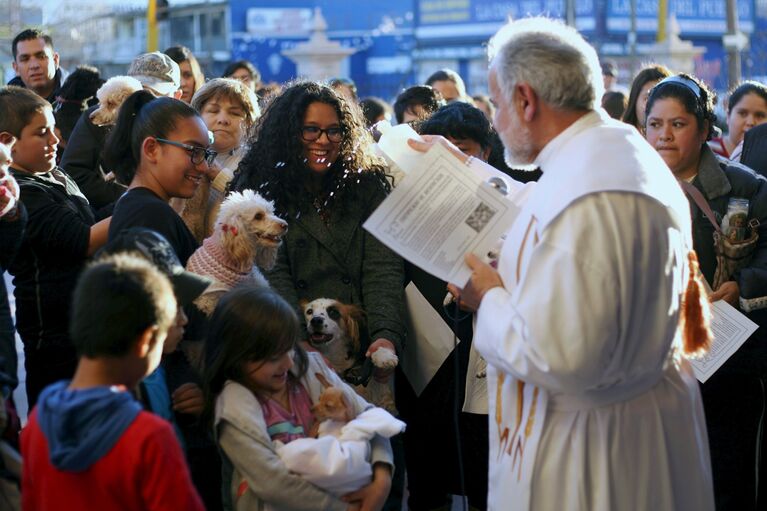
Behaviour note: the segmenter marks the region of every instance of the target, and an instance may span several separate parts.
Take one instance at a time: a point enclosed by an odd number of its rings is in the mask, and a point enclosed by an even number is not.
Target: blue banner
[[[726,0],[668,0],[668,14],[676,17],[683,35],[721,35],[727,32],[726,26]],[[628,32],[630,30],[631,0],[607,0],[607,27],[608,33]],[[658,0],[636,0],[637,32],[654,33],[657,29]],[[754,28],[754,0],[738,0],[737,5],[740,31],[751,33]]]
[[[565,0],[418,0],[417,4],[418,20],[420,26],[469,23],[505,22],[509,17],[518,18],[533,15],[545,15],[551,17],[562,18],[566,16],[566,4]],[[575,5],[576,16],[595,17],[595,0],[576,0]]]

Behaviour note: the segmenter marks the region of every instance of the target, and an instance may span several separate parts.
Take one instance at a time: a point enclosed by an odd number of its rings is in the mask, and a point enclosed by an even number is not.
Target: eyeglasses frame
[[[189,152],[190,160],[194,165],[198,165],[205,161],[210,166],[212,165],[219,153],[211,149],[192,145],[157,137],[153,137],[160,143],[170,145],[184,149]],[[199,154],[200,149],[203,151],[203,159],[195,163],[195,154]]]

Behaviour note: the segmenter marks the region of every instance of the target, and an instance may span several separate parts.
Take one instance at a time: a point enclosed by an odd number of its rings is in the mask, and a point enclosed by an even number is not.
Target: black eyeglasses
[[[191,161],[194,165],[198,165],[204,161],[210,166],[214,161],[218,154],[217,152],[206,148],[160,138],[155,138],[158,142],[182,148],[189,152]]]
[[[302,129],[301,135],[304,140],[309,142],[318,140],[324,132],[325,133],[329,141],[336,143],[343,141],[343,130],[339,127],[333,127],[324,129],[314,126],[303,126]]]

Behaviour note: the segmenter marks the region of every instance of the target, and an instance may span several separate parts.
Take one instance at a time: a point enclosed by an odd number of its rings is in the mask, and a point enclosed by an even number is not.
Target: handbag
[[[691,184],[685,181],[680,181],[681,188],[698,206],[714,227],[713,240],[717,264],[711,288],[716,291],[724,282],[731,280],[735,272],[749,266],[759,238],[758,229],[760,222],[756,219],[751,219],[748,223],[751,232],[744,240],[738,241],[731,240],[725,235],[717,221],[711,208],[699,190]]]

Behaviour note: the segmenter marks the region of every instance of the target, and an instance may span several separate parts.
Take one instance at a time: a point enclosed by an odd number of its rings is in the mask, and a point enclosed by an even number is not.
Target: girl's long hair
[[[361,184],[367,184],[371,181],[389,191],[391,187],[385,173],[384,163],[372,153],[372,138],[365,128],[364,118],[358,105],[350,103],[327,86],[312,81],[300,81],[292,84],[270,101],[256,125],[255,133],[250,142],[250,149],[241,162],[230,185],[232,191],[254,189],[274,202],[278,212],[283,215],[301,210],[302,199],[306,193],[306,183],[312,171],[307,167],[303,154],[304,148],[301,137],[304,116],[309,105],[316,102],[328,104],[336,111],[344,136],[339,149],[339,155],[325,176],[322,193],[326,208],[334,210],[339,206],[344,207],[355,195],[354,190]]]
[[[212,420],[215,400],[222,390],[227,379],[243,383],[242,365],[247,362],[264,361],[294,349],[294,361],[299,379],[305,374],[308,364],[307,355],[300,345],[301,328],[298,316],[291,306],[278,294],[269,288],[248,285],[233,289],[222,297],[211,317],[205,347],[204,381],[206,400],[206,419]]]

